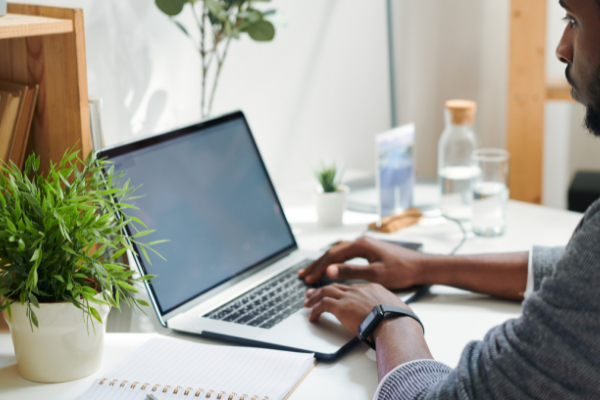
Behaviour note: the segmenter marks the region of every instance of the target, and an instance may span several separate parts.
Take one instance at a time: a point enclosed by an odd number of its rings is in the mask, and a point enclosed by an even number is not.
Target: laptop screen
[[[114,162],[115,173],[122,172],[121,185],[129,178],[131,186],[142,186],[135,193],[144,196],[133,201],[139,210],[125,210],[131,215],[139,218],[157,232],[139,239],[148,242],[160,239],[170,239],[167,243],[158,244],[155,249],[165,257],[165,261],[148,251],[152,265],[140,256],[140,262],[145,273],[158,275],[157,284],[150,286],[162,315],[248,269],[268,259],[297,246],[243,115],[236,113],[213,121],[102,152],[98,157],[107,157]]]

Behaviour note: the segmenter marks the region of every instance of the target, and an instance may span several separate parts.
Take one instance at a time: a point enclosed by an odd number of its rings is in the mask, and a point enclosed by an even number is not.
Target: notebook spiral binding
[[[118,387],[123,388],[136,389],[137,386],[140,385],[139,389],[143,391],[149,389],[153,392],[160,392],[167,393],[172,387],[170,384],[163,387],[159,384],[152,385],[149,383],[140,384],[137,380],[131,383],[125,379],[119,384],[119,379],[113,379],[108,384],[108,386],[114,386],[118,385]],[[184,390],[182,386],[177,386],[171,390],[173,394],[178,394],[182,389],[185,396],[192,395],[192,397],[212,398],[212,396],[217,392],[214,390],[210,390],[206,391],[200,388],[194,392],[194,388],[188,387]],[[226,391],[220,391],[214,398],[217,400],[232,400],[236,399],[237,394],[232,392],[228,397]],[[241,394],[237,400],[269,400],[269,396],[266,396],[261,399],[259,396],[255,395],[251,397],[246,394]],[[109,380],[105,378],[98,383],[103,385]]]

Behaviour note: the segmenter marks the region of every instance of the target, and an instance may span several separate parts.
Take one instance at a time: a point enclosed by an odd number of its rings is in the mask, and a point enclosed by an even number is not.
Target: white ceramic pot
[[[18,373],[25,379],[38,382],[60,382],[69,381],[89,376],[100,368],[102,360],[104,339],[107,316],[110,308],[106,306],[92,305],[99,313],[104,323],[100,323],[94,319],[94,323],[89,322],[89,332],[83,317],[83,312],[69,303],[40,303],[40,309],[32,307],[38,319],[39,329],[34,326],[32,331],[29,321],[26,315],[26,308],[19,303],[13,303],[11,307],[12,321],[9,323],[6,309],[2,312],[9,326],[16,356]]]
[[[317,211],[318,219],[320,225],[326,227],[334,227],[342,224],[343,216],[346,206],[347,196],[351,189],[344,185],[338,185],[338,191],[330,193],[324,193],[321,186],[317,186],[314,196],[315,203]]]
[[[7,0],[0,0],[0,16],[2,16],[6,14],[7,12]]]

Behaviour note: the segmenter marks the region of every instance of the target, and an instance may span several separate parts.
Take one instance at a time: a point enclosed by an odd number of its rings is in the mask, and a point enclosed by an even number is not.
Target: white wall
[[[272,176],[279,183],[311,177],[311,168],[319,159],[336,160],[350,168],[372,170],[374,165],[373,135],[389,128],[390,115],[388,83],[385,0],[366,2],[357,0],[274,0],[265,7],[281,9],[288,19],[287,27],[278,27],[275,41],[268,43],[257,43],[245,38],[231,45],[215,102],[215,114],[241,108],[246,113]],[[189,42],[169,20],[157,10],[152,0],[36,0],[39,4],[84,8],[86,34],[89,94],[104,99],[103,123],[108,145],[134,137],[164,131],[199,120],[199,57]]]
[[[236,45],[223,76],[224,84],[217,100],[217,112],[239,107],[247,112],[266,159],[277,181],[309,178],[312,168],[321,158],[334,159],[350,168],[373,170],[374,163],[373,135],[389,128],[390,117],[385,20],[385,2],[381,0],[369,3],[368,10],[364,2],[327,0],[293,1],[274,1],[273,5],[283,10],[288,19],[287,27],[279,28],[275,42],[258,46],[247,39]],[[242,68],[252,72],[240,75]]]
[[[444,101],[454,98],[464,98],[476,101],[478,105],[475,129],[481,146],[504,147],[507,79],[508,23],[509,0],[397,0],[394,4],[397,52],[396,57],[398,77],[397,88],[399,95],[398,111],[402,124],[413,120],[416,124],[417,175],[427,177],[436,177],[436,162],[437,142],[444,127],[443,115]]]

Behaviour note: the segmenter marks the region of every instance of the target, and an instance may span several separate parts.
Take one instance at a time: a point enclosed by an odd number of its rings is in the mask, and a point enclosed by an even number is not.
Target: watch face
[[[359,328],[359,336],[369,336],[371,332],[366,329],[372,324],[375,319],[379,314],[376,308],[374,308],[367,316],[363,322],[361,324]]]

